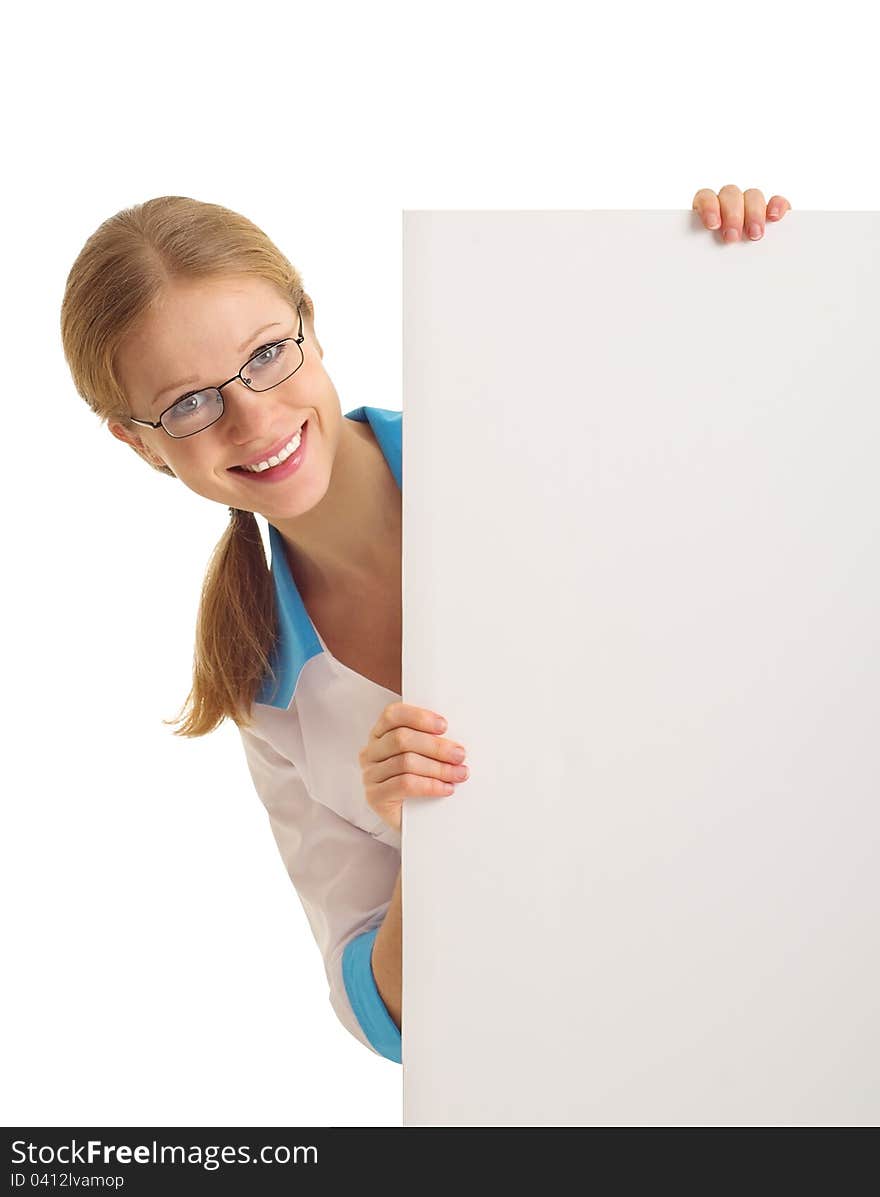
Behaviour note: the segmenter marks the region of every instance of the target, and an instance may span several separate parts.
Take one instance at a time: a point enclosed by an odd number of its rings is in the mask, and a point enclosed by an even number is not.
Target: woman
[[[161,197],[121,212],[100,225],[81,251],[68,276],[60,320],[64,350],[77,389],[115,435],[150,465],[230,510],[230,522],[209,564],[199,613],[192,689],[177,720],[179,736],[203,736],[228,717],[239,727],[251,775],[324,959],[334,1011],[353,1036],[379,1054],[400,1062],[401,986],[400,827],[404,799],[449,795],[467,776],[464,747],[443,736],[446,722],[432,711],[401,703],[401,412],[361,407],[343,415],[315,330],[314,309],[296,270],[260,230],[235,212],[182,197]],[[782,218],[789,202],[731,186],[697,191],[692,205],[707,229],[722,228],[724,240],[761,237],[766,221]],[[272,567],[267,566],[254,512],[269,522]]]

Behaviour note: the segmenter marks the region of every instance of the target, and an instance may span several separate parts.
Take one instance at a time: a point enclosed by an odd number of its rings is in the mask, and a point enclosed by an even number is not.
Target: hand
[[[766,220],[776,221],[781,220],[787,210],[791,209],[790,203],[780,195],[773,195],[766,207],[762,192],[753,188],[742,192],[733,184],[722,187],[718,194],[707,188],[699,190],[694,197],[692,208],[697,211],[707,229],[721,229],[723,241],[738,241],[744,232],[750,240],[758,240],[763,236]]]
[[[432,711],[400,702],[387,705],[370,734],[368,743],[359,755],[368,806],[397,832],[401,831],[401,807],[404,799],[414,797],[440,797],[454,793],[454,783],[467,779],[468,771],[461,763],[465,754],[463,746],[454,741],[439,738],[447,723]]]

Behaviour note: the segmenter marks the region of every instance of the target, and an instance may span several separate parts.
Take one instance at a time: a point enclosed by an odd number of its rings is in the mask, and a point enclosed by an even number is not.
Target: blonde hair
[[[289,303],[313,319],[313,305],[295,268],[262,231],[243,216],[221,206],[178,196],[163,196],[125,209],[103,222],[84,244],[68,275],[61,310],[61,334],[64,352],[77,391],[104,422],[112,417],[135,431],[129,404],[117,377],[117,355],[122,343],[170,280],[249,275],[271,282]],[[208,563],[198,614],[191,690],[176,718],[164,722],[177,725],[174,735],[201,736],[213,730],[227,717],[240,725],[251,722],[250,711],[259,688],[270,669],[270,655],[277,632],[274,590],[254,513],[235,510]],[[173,477],[173,473],[165,464],[153,467]]]

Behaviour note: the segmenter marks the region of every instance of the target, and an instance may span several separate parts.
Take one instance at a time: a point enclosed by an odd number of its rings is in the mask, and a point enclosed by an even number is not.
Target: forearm
[[[399,1029],[402,1024],[402,918],[401,875],[399,871],[385,918],[376,935],[372,951],[372,969],[378,991],[390,1015]]]

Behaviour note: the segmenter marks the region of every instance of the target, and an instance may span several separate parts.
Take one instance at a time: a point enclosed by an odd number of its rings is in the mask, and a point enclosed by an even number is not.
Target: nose
[[[235,444],[246,444],[259,436],[264,428],[268,429],[271,423],[274,400],[270,391],[252,391],[240,378],[236,378],[222,389],[224,408],[221,424],[225,424],[225,436]]]

